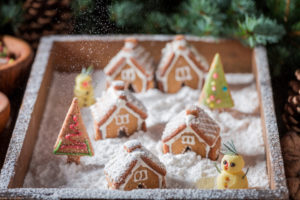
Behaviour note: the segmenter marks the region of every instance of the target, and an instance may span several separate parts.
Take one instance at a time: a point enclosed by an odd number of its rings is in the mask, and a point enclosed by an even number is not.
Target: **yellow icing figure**
[[[79,106],[82,107],[90,106],[91,105],[95,103],[94,92],[92,84],[92,81],[91,74],[93,67],[91,66],[90,65],[88,69],[84,68],[82,70],[80,74],[78,75],[77,76],[75,81],[74,96],[77,97]]]
[[[244,189],[248,188],[248,182],[247,178],[248,168],[245,174],[242,170],[245,164],[245,163],[242,156],[238,154],[234,145],[233,142],[228,142],[228,143],[224,145],[227,150],[224,154],[225,154],[222,160],[221,165],[221,170],[222,168],[221,172],[216,165],[216,167],[220,174],[218,175],[217,180],[217,188],[220,189]]]

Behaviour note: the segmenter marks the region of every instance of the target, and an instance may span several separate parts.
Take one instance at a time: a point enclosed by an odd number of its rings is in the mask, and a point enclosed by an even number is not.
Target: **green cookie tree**
[[[200,97],[200,103],[212,109],[217,109],[230,108],[234,106],[234,103],[232,99],[231,95],[225,76],[222,63],[220,57],[221,56],[217,53],[214,58],[209,71],[203,88]]]

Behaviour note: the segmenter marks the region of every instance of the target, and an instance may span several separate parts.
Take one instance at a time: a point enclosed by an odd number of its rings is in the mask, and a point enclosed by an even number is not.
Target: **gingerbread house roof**
[[[131,140],[126,142],[122,148],[114,154],[114,156],[105,166],[104,172],[108,177],[113,184],[119,186],[123,184],[130,173],[135,166],[139,162],[137,161],[142,161],[155,171],[163,176],[167,175],[166,174],[166,169],[163,163],[161,163],[159,159],[153,154],[141,145],[141,143],[137,140]]]
[[[139,71],[146,77],[150,79],[151,78],[152,80],[154,70],[153,59],[149,52],[146,51],[142,46],[138,44],[138,41],[134,38],[126,38],[125,41],[123,48],[119,51],[115,57],[113,57],[106,67],[104,69],[105,74],[109,76],[113,76],[118,74],[118,73],[126,63],[132,66]]]
[[[174,59],[175,59],[180,56],[180,55],[184,57],[191,66],[196,70],[204,71],[207,72],[209,68],[209,66],[205,58],[201,55],[198,52],[195,48],[186,41],[184,36],[183,35],[179,35],[174,38],[174,40],[169,43],[167,43],[165,47],[162,51],[162,58],[159,64],[158,69],[158,74],[157,72],[158,77],[162,77],[165,76],[168,69],[175,64]]]
[[[124,82],[122,81],[113,81],[110,87],[107,91],[103,93],[101,98],[96,98],[96,103],[90,107],[91,109],[92,114],[94,118],[98,123],[98,125],[100,125],[106,122],[110,117],[117,109],[120,106],[125,106],[130,109],[138,115],[143,119],[147,119],[147,111],[145,107],[142,102],[135,97],[130,91],[124,89]]]
[[[214,144],[216,140],[219,136],[220,129],[218,125],[204,110],[199,107],[195,105],[189,105],[191,106],[187,106],[186,110],[182,111],[168,122],[162,136],[162,140],[163,142],[167,142],[168,141],[174,137],[179,134],[188,127],[189,127],[201,138],[210,146]]]

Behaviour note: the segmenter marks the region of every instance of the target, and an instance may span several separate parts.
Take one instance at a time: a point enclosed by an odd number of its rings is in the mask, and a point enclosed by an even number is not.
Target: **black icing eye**
[[[232,162],[230,165],[231,167],[235,167],[235,163]]]
[[[224,159],[223,164],[226,165],[227,163],[226,159],[225,161]]]

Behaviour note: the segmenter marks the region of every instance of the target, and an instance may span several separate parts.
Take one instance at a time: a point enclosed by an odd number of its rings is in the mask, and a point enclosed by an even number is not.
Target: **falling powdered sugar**
[[[55,72],[53,78],[36,143],[29,168],[24,183],[23,187],[40,188],[90,188],[107,189],[107,184],[104,173],[105,164],[116,154],[127,140],[138,139],[144,147],[159,158],[166,167],[167,172],[166,179],[167,188],[195,188],[198,181],[202,178],[216,177],[218,173],[214,165],[220,162],[204,159],[192,152],[175,155],[162,153],[162,144],[160,140],[166,123],[174,116],[185,109],[187,105],[197,103],[201,91],[194,90],[184,86],[177,94],[165,94],[156,89],[152,89],[144,93],[134,94],[137,98],[143,102],[148,112],[148,117],[146,121],[148,130],[146,133],[139,131],[128,138],[124,137],[94,141],[93,119],[89,107],[81,110],[83,119],[93,145],[95,153],[94,157],[81,157],[81,165],[67,164],[65,156],[57,156],[52,153],[54,144],[73,96],[73,89],[76,73],[63,73]],[[227,111],[222,112],[212,111],[203,107],[210,117],[216,120],[221,129],[220,135],[223,143],[232,139],[239,153],[244,156],[246,164],[245,168],[249,167],[248,179],[250,187],[263,188],[269,188],[265,154],[265,147],[262,134],[261,121],[259,110],[258,96],[252,74],[227,74],[227,78],[235,103],[235,107]],[[105,74],[101,71],[96,71],[93,76],[96,97],[100,97],[105,85]]]

